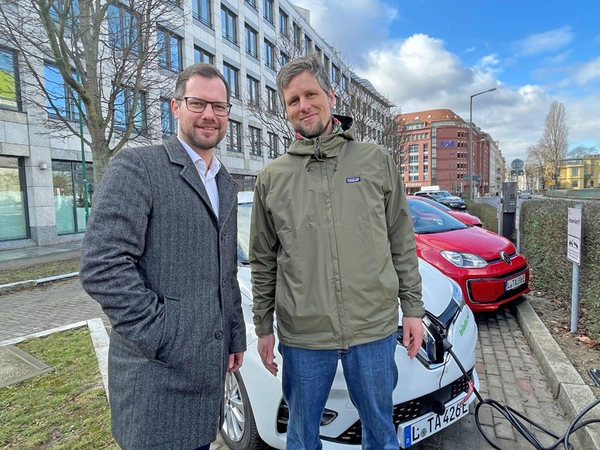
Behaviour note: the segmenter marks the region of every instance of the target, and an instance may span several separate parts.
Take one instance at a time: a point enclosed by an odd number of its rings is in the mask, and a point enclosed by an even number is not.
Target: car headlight
[[[486,261],[479,256],[474,254],[466,253],[445,250],[440,252],[443,257],[455,266],[463,268],[482,268],[488,265]]]

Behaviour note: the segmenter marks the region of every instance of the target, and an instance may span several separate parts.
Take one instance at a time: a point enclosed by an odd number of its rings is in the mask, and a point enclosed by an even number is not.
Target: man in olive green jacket
[[[398,171],[390,155],[378,146],[353,140],[352,118],[332,115],[334,95],[325,70],[315,54],[292,60],[278,74],[278,90],[297,138],[286,154],[267,165],[259,174],[255,187],[250,247],[254,305],[254,322],[259,340],[258,347],[264,366],[275,375],[278,367],[274,360],[274,315],[276,311],[279,348],[284,360],[283,392],[290,409],[287,440],[287,449],[319,449],[321,445],[318,435],[320,421],[337,366],[341,358],[350,395],[361,416],[364,448],[398,449],[398,441],[392,419],[392,393],[397,381],[397,370],[394,358],[398,320],[398,297],[403,311],[404,343],[411,358],[415,356],[421,343],[424,308],[421,298],[421,284],[411,219]]]

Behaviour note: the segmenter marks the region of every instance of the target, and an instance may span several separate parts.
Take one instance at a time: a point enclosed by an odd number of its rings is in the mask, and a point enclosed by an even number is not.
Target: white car
[[[423,280],[423,297],[427,312],[424,319],[425,335],[421,349],[417,357],[411,360],[402,344],[402,327],[399,321],[396,361],[399,371],[399,380],[393,394],[395,407],[393,419],[397,429],[400,448],[406,448],[425,439],[468,414],[470,404],[476,397],[469,392],[469,382],[447,350],[448,343],[467,371],[475,388],[479,388],[479,380],[475,368],[475,350],[477,339],[476,321],[470,309],[466,306],[459,286],[428,263],[419,260],[420,270]],[[263,448],[265,443],[274,448],[285,449],[288,409],[282,397],[281,380],[282,356],[276,352],[276,360],[281,366],[276,378],[264,368],[256,347],[257,340],[252,319],[252,294],[248,256],[252,192],[243,192],[238,195],[239,204],[238,223],[238,255],[240,262],[238,275],[242,296],[242,305],[246,322],[248,347],[242,368],[234,374],[227,374],[221,434],[226,444],[233,450],[245,450]],[[325,449],[359,449],[361,442],[361,424],[357,411],[350,400],[340,363],[321,422],[320,435]]]

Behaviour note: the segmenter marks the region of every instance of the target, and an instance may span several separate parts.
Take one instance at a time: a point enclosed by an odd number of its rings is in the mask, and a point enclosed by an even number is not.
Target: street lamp
[[[469,159],[469,196],[470,200],[474,200],[474,158],[472,144],[472,132],[473,128],[472,117],[472,108],[473,98],[479,95],[494,91],[498,88],[494,87],[478,93],[474,94],[470,96],[470,105],[469,128],[469,137],[468,141]]]

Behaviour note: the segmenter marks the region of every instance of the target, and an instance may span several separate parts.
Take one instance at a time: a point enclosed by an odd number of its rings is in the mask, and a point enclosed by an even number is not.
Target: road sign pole
[[[577,330],[578,319],[579,307],[579,296],[578,292],[579,278],[579,264],[573,263],[572,288],[572,300],[571,323],[571,333],[575,333]]]
[[[572,288],[571,329],[571,333],[577,332],[579,308],[579,265],[581,261],[582,243],[582,204],[576,204],[573,208],[569,208],[568,215],[567,258],[573,262]]]

